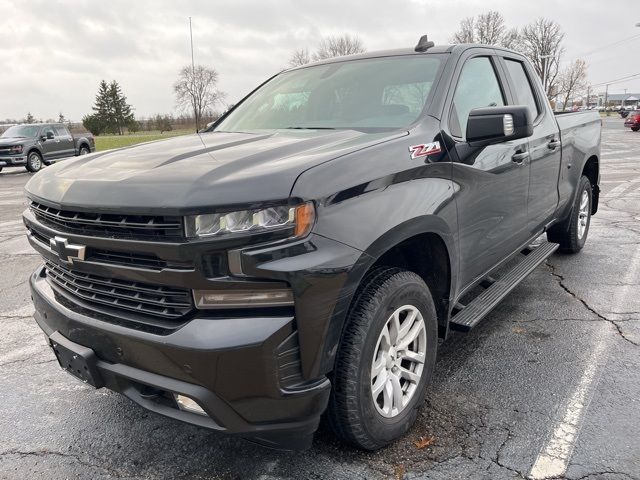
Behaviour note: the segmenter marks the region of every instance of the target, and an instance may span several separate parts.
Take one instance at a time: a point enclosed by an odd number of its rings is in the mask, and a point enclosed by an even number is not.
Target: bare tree
[[[559,76],[558,87],[558,93],[563,95],[563,108],[566,108],[572,97],[579,93],[582,93],[587,87],[587,63],[582,59],[577,59],[570,64]]]
[[[564,51],[562,44],[564,38],[564,34],[559,25],[555,21],[548,19],[540,18],[522,29],[519,39],[518,50],[529,58],[538,74],[542,80],[545,91],[550,99],[557,94],[557,83],[559,71],[560,59]]]
[[[217,89],[218,78],[218,74],[215,69],[206,67],[198,64],[195,68],[188,66],[183,67],[180,71],[178,79],[173,86],[177,105],[184,110],[193,110],[196,122],[196,129],[199,129],[199,123],[204,114],[207,110],[212,109],[219,103],[223,101],[225,93]]]
[[[490,11],[474,17],[467,17],[460,22],[460,28],[451,38],[451,43],[477,43],[495,45],[504,45],[510,42],[519,35],[517,29],[507,30],[504,18],[498,11]]]
[[[311,61],[311,57],[307,48],[301,48],[294,51],[288,63],[289,67],[295,67],[307,64]]]
[[[475,43],[475,17],[467,17],[460,22],[460,29],[452,36],[450,41],[457,44],[464,43]]]
[[[504,18],[498,11],[490,11],[484,14],[480,14],[475,22],[475,31],[478,43],[494,45],[500,44],[506,28]]]
[[[321,39],[319,46],[317,50],[312,57],[314,61],[341,56],[353,54],[362,53],[366,51],[366,49],[362,41],[356,35],[344,34],[339,36],[328,36]]]
[[[502,37],[500,41],[500,45],[517,51],[521,49],[521,36],[520,31],[516,28],[511,28],[503,33]]]

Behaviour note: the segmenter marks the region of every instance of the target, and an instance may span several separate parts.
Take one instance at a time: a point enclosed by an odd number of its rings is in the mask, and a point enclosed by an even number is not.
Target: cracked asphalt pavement
[[[0,323],[0,479],[116,478],[333,479],[468,479],[552,478],[624,480],[640,480],[640,134],[624,129],[620,118],[604,119],[601,207],[593,219],[586,248],[578,256],[556,254],[513,291],[488,318],[469,334],[457,333],[440,346],[435,376],[417,422],[404,438],[382,451],[367,454],[341,445],[322,427],[311,450],[300,453],[276,452],[150,413],[117,394],[89,388],[60,370],[33,319],[26,279],[40,261],[26,241],[19,215],[26,205],[22,190],[30,175],[15,169],[0,173]]]

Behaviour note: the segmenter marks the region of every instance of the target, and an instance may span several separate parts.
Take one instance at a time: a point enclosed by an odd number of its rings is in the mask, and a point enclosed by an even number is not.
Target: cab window
[[[522,62],[504,58],[509,75],[511,78],[516,98],[518,104],[528,106],[531,114],[531,119],[534,120],[541,112],[534,95],[531,83],[526,73]]]
[[[68,136],[68,132],[66,128],[66,127],[57,125],[59,126],[57,126],[54,127],[56,132],[56,136],[61,136],[59,137]]]
[[[462,69],[454,95],[449,124],[452,135],[463,138],[465,133],[469,114],[473,109],[482,107],[505,106],[504,96],[497,76],[490,57],[476,57],[467,60]]]

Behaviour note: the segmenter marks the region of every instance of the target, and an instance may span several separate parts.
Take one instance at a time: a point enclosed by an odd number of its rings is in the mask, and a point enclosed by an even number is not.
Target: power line
[[[592,84],[592,88],[593,87],[604,85],[609,85],[622,82],[633,79],[637,77],[640,77],[640,73],[635,73],[637,74],[632,74],[627,76],[603,82],[600,82],[596,84]]]
[[[640,34],[637,34],[630,37],[625,38],[609,44],[598,47],[594,49],[572,57],[572,59],[585,57],[604,49],[607,49],[614,46],[630,41],[640,38]]]

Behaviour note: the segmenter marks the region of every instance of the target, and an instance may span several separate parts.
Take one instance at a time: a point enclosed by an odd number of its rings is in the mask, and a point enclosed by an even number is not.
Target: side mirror
[[[528,106],[504,106],[502,107],[488,107],[475,109],[470,112],[468,119],[466,133],[466,139],[469,144],[473,146],[485,146],[528,137],[533,134],[533,126],[530,112]]]
[[[46,141],[47,139],[48,138],[44,135],[41,135],[40,138],[41,141]]]
[[[46,139],[50,140],[55,138],[53,133],[49,131],[49,132],[46,133]]]

